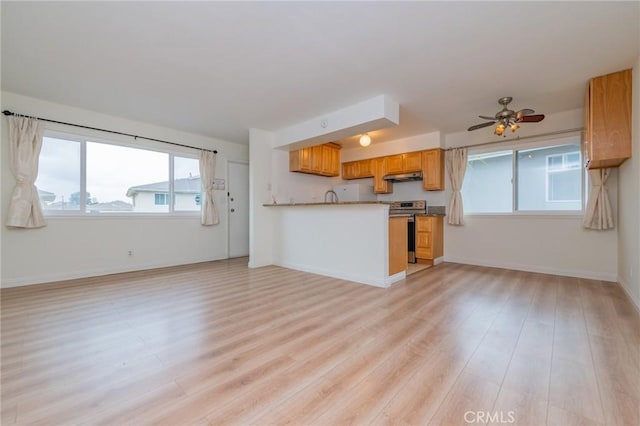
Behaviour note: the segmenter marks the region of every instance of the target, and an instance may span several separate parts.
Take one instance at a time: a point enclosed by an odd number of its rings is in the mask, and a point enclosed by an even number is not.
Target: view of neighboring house
[[[54,201],[56,196],[54,193],[47,191],[39,189],[38,190],[38,196],[43,206],[44,207]]]
[[[133,199],[133,212],[166,212],[170,203],[169,186],[169,181],[153,183],[130,187],[125,194]],[[174,208],[175,211],[199,211],[201,202],[201,180],[199,176],[191,176],[174,180],[174,193],[175,197]]]
[[[80,211],[80,192],[73,193],[65,200],[64,196],[61,196],[59,201],[55,201],[57,195],[51,192],[38,189],[38,193],[40,201],[44,210],[51,211]],[[134,210],[132,204],[118,200],[107,202],[93,202],[88,192],[86,199],[87,199],[86,211],[91,213],[106,212],[116,213],[117,212],[130,212]]]

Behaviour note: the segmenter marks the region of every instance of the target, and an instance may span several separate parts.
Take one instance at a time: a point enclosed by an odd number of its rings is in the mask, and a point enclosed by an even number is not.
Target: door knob
[[[235,208],[234,210],[233,208],[229,211],[234,212],[235,212]]]
[[[230,201],[234,201],[234,198],[230,198]]]

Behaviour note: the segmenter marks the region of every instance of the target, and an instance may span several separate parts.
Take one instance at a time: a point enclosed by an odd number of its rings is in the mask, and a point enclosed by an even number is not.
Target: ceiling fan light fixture
[[[506,106],[512,101],[512,97],[503,97],[498,100],[498,104],[502,105],[502,109],[493,116],[480,115],[479,118],[489,121],[483,123],[477,124],[470,127],[466,130],[473,131],[494,125],[494,134],[506,137],[505,132],[508,127],[514,134],[520,127],[519,123],[537,123],[541,121],[545,118],[545,114],[533,114],[536,112],[533,109],[527,108],[522,109],[516,112]]]
[[[362,147],[366,147],[370,145],[371,141],[371,137],[366,133],[360,137],[359,142]]]

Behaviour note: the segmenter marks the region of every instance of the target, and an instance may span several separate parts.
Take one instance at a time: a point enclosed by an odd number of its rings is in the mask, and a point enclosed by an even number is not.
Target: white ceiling
[[[2,90],[245,144],[250,127],[277,130],[385,93],[401,105],[401,126],[376,132],[378,142],[438,130],[446,133],[463,130],[482,121],[477,115],[493,115],[499,108],[498,97],[514,96],[513,109],[528,107],[545,114],[582,107],[585,81],[595,76],[631,67],[640,54],[640,2],[259,2],[2,2]]]

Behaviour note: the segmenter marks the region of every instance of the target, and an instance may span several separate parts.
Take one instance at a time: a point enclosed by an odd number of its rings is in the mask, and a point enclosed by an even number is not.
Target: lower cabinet
[[[415,241],[415,245],[416,259],[420,260],[433,262],[436,259],[443,256],[443,216],[416,216],[415,221],[416,236]]]
[[[407,232],[408,222],[408,217],[393,217],[389,219],[389,268],[388,275],[391,276],[407,269],[408,245],[408,236]]]

